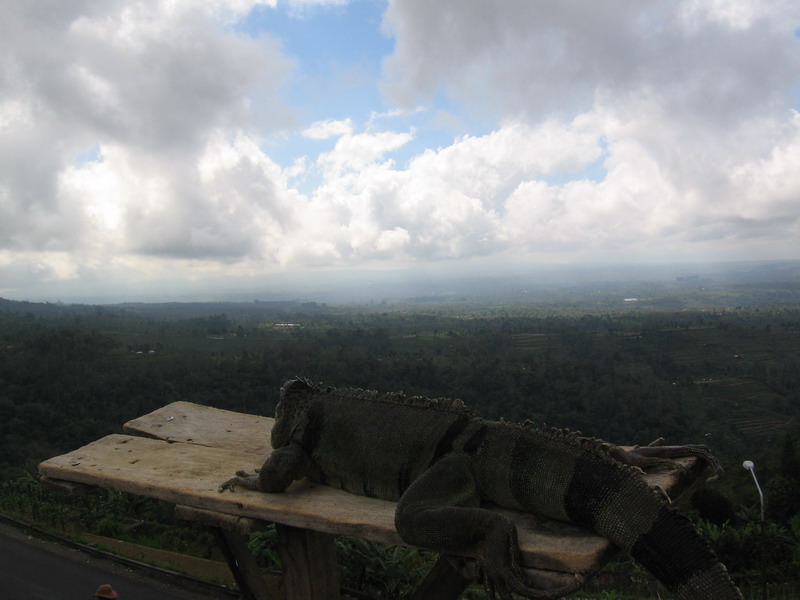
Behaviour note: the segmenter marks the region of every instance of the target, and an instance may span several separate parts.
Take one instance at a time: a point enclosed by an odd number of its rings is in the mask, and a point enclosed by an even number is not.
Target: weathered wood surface
[[[130,434],[159,439],[170,442],[177,442],[230,449],[257,456],[261,462],[271,450],[270,433],[274,422],[272,418],[213,408],[189,402],[174,402],[145,415],[125,423],[123,429]]]
[[[268,435],[273,419],[218,410],[185,402],[176,402],[126,424],[125,429],[138,435],[114,434],[40,464],[40,474],[47,478],[110,488],[200,509],[283,524],[327,533],[348,535],[391,544],[403,544],[393,525],[395,503],[351,494],[304,480],[295,482],[284,494],[268,494],[240,489],[233,492],[218,493],[218,486],[239,469],[251,470],[261,465],[270,448]],[[579,573],[597,570],[614,550],[606,540],[575,527],[512,511],[502,511],[512,516],[518,527],[523,563],[529,567]],[[681,484],[681,475],[647,476],[651,482],[667,490]]]

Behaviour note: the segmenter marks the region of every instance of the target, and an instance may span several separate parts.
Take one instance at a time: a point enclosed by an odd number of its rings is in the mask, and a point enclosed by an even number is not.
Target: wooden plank
[[[41,475],[47,478],[110,488],[202,509],[285,524],[327,533],[347,535],[390,544],[405,545],[394,528],[394,502],[359,496],[305,481],[294,482],[284,494],[271,494],[239,489],[235,492],[218,493],[218,486],[239,469],[250,470],[260,465],[265,454],[187,443],[175,443],[115,433],[69,453],[44,461],[39,468]],[[544,520],[529,514],[504,511],[511,515],[518,526],[523,565],[535,568],[584,573],[596,570],[613,550],[608,541],[571,525]]]
[[[368,532],[374,540],[401,543],[391,524],[395,503],[357,496],[306,481],[294,482],[285,494],[268,494],[239,489],[235,492],[219,492],[218,487],[238,469],[250,470],[261,464],[261,457],[228,449],[167,442],[121,434],[112,434],[67,454],[46,460],[39,465],[40,474],[48,478],[110,488],[203,509],[330,532],[358,536]]]
[[[178,401],[158,409],[148,414],[125,423],[122,429],[131,434],[169,441],[232,449],[260,456],[262,460],[271,449],[270,434],[274,422],[272,418],[214,408],[190,402]]]
[[[245,535],[264,530],[268,526],[267,522],[261,520],[196,508],[184,505],[175,505],[175,516],[183,520],[199,522],[209,526],[227,530]]]

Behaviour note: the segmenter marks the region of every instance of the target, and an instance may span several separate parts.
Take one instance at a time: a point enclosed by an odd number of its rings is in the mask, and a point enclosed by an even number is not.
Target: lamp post
[[[760,504],[760,531],[763,542],[764,530],[764,496],[755,473],[754,466],[755,468],[754,462],[750,460],[745,460],[742,464],[743,468],[750,471],[759,494]],[[761,583],[762,591],[761,596],[763,600],[767,600],[767,581],[766,576],[765,563],[761,563]]]
[[[750,460],[745,460],[742,464],[743,468],[750,471],[759,494],[760,502],[760,520],[763,524],[764,520],[764,496],[755,473],[754,466],[755,468],[754,462]]]

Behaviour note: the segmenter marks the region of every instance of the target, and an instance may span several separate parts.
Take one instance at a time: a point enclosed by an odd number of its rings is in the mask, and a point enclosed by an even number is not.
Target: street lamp
[[[754,462],[750,460],[745,460],[742,464],[743,468],[751,472],[754,482],[758,491],[759,496],[760,500],[760,519],[763,524],[764,518],[764,496],[755,473],[754,466],[755,468]]]
[[[764,537],[764,495],[756,476],[754,468],[754,462],[750,460],[746,460],[742,463],[743,469],[750,471],[759,494],[761,510],[760,530],[762,541]],[[766,562],[761,562],[761,578],[762,592],[761,594],[762,600],[766,600],[768,596],[767,590],[766,567]]]

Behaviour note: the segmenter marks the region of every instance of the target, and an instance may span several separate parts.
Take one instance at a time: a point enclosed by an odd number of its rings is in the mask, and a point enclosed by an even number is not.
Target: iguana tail
[[[632,556],[634,560],[648,570],[679,600],[739,600],[743,597],[728,575],[728,571],[687,518],[672,507],[662,491],[650,487],[628,467],[592,460],[595,490],[615,489],[616,493],[602,492],[597,496],[588,491],[585,495],[577,494],[567,505],[574,522],[582,522]]]
[[[681,600],[713,599],[718,600],[738,600],[742,598],[741,593],[731,580],[724,565],[719,561],[707,544],[699,535],[688,518],[665,505],[658,513],[649,531],[638,536],[630,551],[631,556],[651,573]]]
[[[566,513],[571,521],[589,527],[629,554],[652,574],[679,600],[741,600],[741,594],[708,544],[698,533],[689,519],[675,510],[664,493],[656,488],[651,488],[634,468],[609,459],[602,451],[581,453],[574,465],[574,470],[565,500]]]

